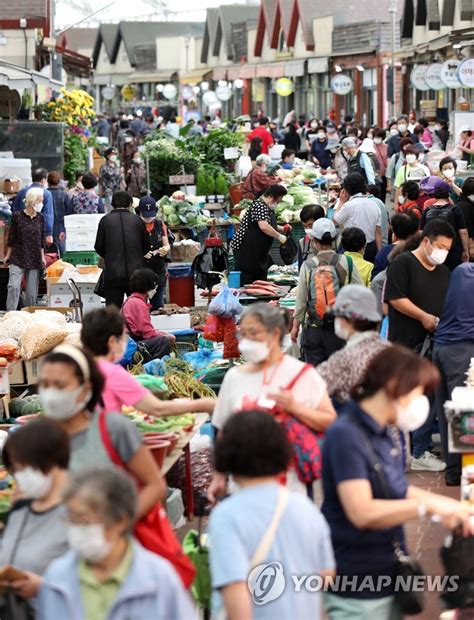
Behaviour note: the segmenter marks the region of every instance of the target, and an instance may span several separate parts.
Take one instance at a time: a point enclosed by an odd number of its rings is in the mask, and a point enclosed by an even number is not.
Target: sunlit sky
[[[170,20],[189,21],[205,21],[205,8],[242,2],[241,0],[114,0],[57,0],[56,7],[56,28],[64,28],[76,24],[86,16],[88,20],[81,22],[80,26],[95,26],[100,22],[116,21],[130,19],[138,20],[157,19],[164,19],[164,15],[160,7],[165,6]],[[89,18],[89,15],[110,4],[112,5]],[[248,4],[257,4],[256,0],[248,0]]]

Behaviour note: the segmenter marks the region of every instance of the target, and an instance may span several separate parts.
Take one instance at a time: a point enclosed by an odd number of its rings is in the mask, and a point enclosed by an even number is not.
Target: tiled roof
[[[234,5],[224,5],[217,8],[213,8],[207,9],[207,15],[204,32],[204,36],[201,55],[201,62],[206,63],[210,55],[217,57],[220,53],[221,46],[223,43],[226,56],[231,61],[233,52],[232,43],[232,24],[247,22],[257,20],[259,13],[259,7],[255,5],[248,5],[236,4]]]
[[[96,67],[99,56],[101,46],[104,45],[108,58],[112,62],[113,53],[119,27],[119,24],[112,24],[102,23],[99,28],[97,34],[93,52],[93,66]]]

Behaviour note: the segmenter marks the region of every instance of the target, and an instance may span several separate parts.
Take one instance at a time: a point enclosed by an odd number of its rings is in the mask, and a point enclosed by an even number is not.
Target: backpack
[[[317,262],[310,272],[309,281],[309,290],[307,306],[308,315],[312,323],[319,327],[323,325],[325,315],[328,309],[335,303],[337,294],[340,289],[340,284],[337,272],[336,267],[339,262],[339,256],[335,254],[328,265],[324,265]]]
[[[455,205],[445,205],[447,206],[440,207],[430,206],[426,213],[426,224],[431,221],[438,218],[446,220],[455,230],[457,229],[453,209]]]

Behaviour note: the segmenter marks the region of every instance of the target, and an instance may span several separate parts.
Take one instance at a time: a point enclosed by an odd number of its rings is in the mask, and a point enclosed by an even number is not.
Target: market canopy
[[[65,85],[61,81],[50,78],[34,70],[24,68],[13,64],[6,61],[0,60],[0,84],[5,85],[12,89],[18,89],[31,88],[40,85],[52,88],[52,89],[57,90]]]

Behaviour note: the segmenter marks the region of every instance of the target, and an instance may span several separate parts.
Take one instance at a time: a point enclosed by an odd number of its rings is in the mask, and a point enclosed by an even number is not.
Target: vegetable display
[[[192,398],[215,397],[215,393],[207,386],[201,383],[191,375],[188,375],[178,372],[166,374],[165,381],[167,386],[172,395],[177,398]]]
[[[134,423],[141,432],[146,433],[156,433],[172,431],[178,431],[187,429],[191,430],[195,422],[195,414],[187,414],[179,416],[173,416],[162,418],[156,418],[138,411],[134,410],[124,414]]]
[[[162,210],[165,223],[171,227],[185,226],[196,227],[205,227],[212,222],[212,219],[204,215],[198,205],[188,199],[180,200],[176,200],[172,197],[164,196],[157,204]]]

